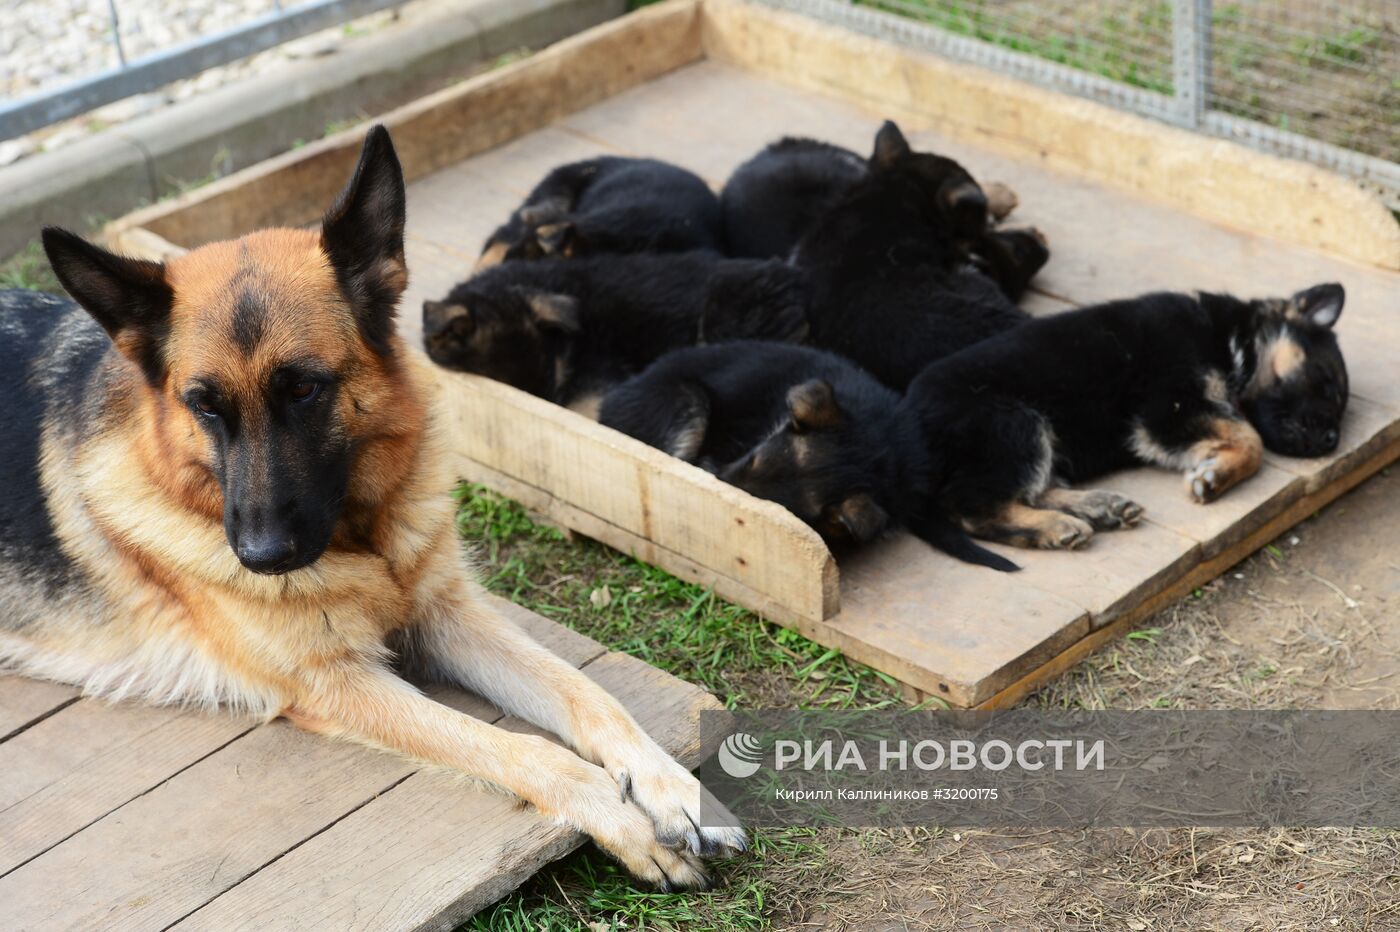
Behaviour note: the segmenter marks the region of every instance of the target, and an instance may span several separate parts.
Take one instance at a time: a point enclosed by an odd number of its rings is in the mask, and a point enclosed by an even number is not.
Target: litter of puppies
[[[424,340],[439,365],[492,377],[573,408],[790,510],[836,547],[864,543],[899,525],[961,560],[1010,571],[1017,565],[971,540],[981,538],[1026,547],[1075,549],[1098,531],[1137,525],[1144,509],[1121,495],[1069,487],[1131,465],[1149,464],[1182,472],[1187,495],[1204,505],[1258,470],[1264,449],[1290,456],[1320,456],[1336,449],[1348,395],[1347,372],[1332,329],[1346,299],[1341,284],[1323,283],[1286,298],[1239,299],[1224,295],[1182,293],[1135,296],[1034,320],[1017,305],[1051,253],[1036,229],[1002,226],[1019,199],[1005,185],[981,182],[953,159],[914,150],[894,123],[883,124],[868,158],[819,140],[783,138],[736,169],[717,199],[687,170],[650,160],[605,158],[555,168],[485,244],[478,272],[441,302],[424,302]]]

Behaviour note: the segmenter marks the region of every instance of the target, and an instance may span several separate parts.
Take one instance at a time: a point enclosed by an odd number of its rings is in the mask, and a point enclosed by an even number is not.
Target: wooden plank
[[[1209,505],[1203,505],[1190,498],[1183,477],[1177,472],[1145,467],[1116,475],[1106,482],[1128,495],[1144,507],[1146,522],[1169,528],[1198,542],[1203,559],[1209,559],[1244,539],[1284,509],[1303,492],[1303,484],[1299,477],[1266,463],[1258,474]]]
[[[780,506],[754,498],[699,469],[562,408],[505,385],[481,377],[445,372],[424,361],[425,373],[438,381],[443,425],[459,439],[459,455],[541,490],[585,513],[738,582],[808,620],[819,620],[834,614],[839,604],[834,561],[818,535]]]
[[[178,920],[418,770],[418,765],[400,758],[302,732],[281,721],[259,727],[184,769],[184,756],[197,752],[208,728],[224,728],[226,739],[249,727],[231,717],[183,715],[168,710],[83,703],[40,743],[59,756],[48,762],[33,754],[28,760],[44,769],[31,783],[63,773],[72,796],[55,795],[54,799],[90,813],[95,805],[120,798],[102,780],[130,789],[138,774],[162,774],[156,786],[0,879],[0,899],[7,903],[7,918],[15,928],[163,927]],[[576,664],[592,661],[605,651],[598,643],[494,597],[486,599],[555,653]],[[459,710],[493,721],[501,714],[476,697],[437,686],[429,694]],[[80,747],[63,751],[53,742],[74,738]],[[452,796],[470,796],[457,780],[450,786]],[[25,759],[3,758],[5,773]],[[694,690],[671,681],[672,688]],[[45,817],[35,813],[28,825]]]
[[[1089,544],[1075,551],[1034,551],[994,544],[989,546],[1021,565],[1015,582],[1070,601],[1084,609],[1090,616],[1090,629],[1101,627],[1172,583],[1201,560],[1201,552],[1196,540],[1162,525],[1146,522],[1133,529],[1097,533]],[[1005,668],[1001,675],[1019,675],[1022,671],[1013,666]],[[1129,494],[1122,483],[1112,482],[1111,487]]]
[[[0,879],[0,902],[6,903],[6,925],[16,929],[164,928],[402,778],[404,764],[388,755],[374,754],[349,743],[317,739],[281,721],[259,728]]]
[[[707,0],[704,11],[704,45],[708,56],[834,96],[921,115],[945,129],[1032,161],[1036,160],[1098,179],[1221,223],[1391,269],[1400,269],[1400,229],[1378,199],[1351,181],[1311,165],[1267,155],[1223,140],[1208,138],[1083,99],[1045,90],[989,71],[856,34],[829,23],[736,0]]]
[[[76,689],[58,684],[31,680],[13,675],[0,675],[0,743],[10,739],[18,733],[74,701],[79,697]]]
[[[1400,459],[1400,443],[1377,451],[1371,458],[1328,486],[1296,499],[1281,512],[1245,538],[1212,558],[1199,564],[1181,579],[1108,625],[1093,632],[1021,678],[976,705],[983,709],[1009,708],[1032,693],[1051,678],[1061,675],[1091,653],[1132,631],[1158,611],[1220,575],[1291,527],[1351,490],[1377,472]],[[924,695],[911,696],[915,702]]]
[[[667,549],[646,538],[611,524],[586,511],[556,497],[547,490],[533,486],[485,466],[466,456],[460,456],[457,461],[460,478],[487,486],[523,505],[542,520],[598,541],[645,562],[662,568],[681,579],[711,589],[722,598],[743,606],[781,624],[800,626],[805,619],[775,597],[759,591],[694,560],[690,556]],[[832,560],[823,571],[831,575],[830,585],[835,585],[837,570]]]
[[[383,115],[382,121],[392,132],[406,175],[411,180],[517,137],[573,111],[701,57],[698,6],[696,0],[672,0],[603,24],[564,40],[532,56],[432,94]],[[261,163],[165,203],[136,212],[117,222],[117,228],[142,227],[172,242],[189,247],[269,226],[304,224],[318,218],[353,171],[364,133],[358,126]]]
[[[1089,630],[1089,615],[1079,604],[1020,583],[1019,578],[961,564],[907,534],[899,534],[853,555],[842,564],[842,612],[824,624],[803,626],[801,632],[945,701],[961,707],[972,706],[1082,638]]]
[[[495,794],[463,792],[460,781],[437,771],[419,772],[189,916],[174,928],[181,930],[260,930],[272,928],[399,929],[450,929],[516,887],[543,865],[580,845],[584,838],[567,827],[556,825],[512,799]],[[607,653],[582,668],[617,697],[655,739],[687,766],[698,766],[707,750],[699,744],[698,714],[722,706],[706,693],[627,655]],[[535,731],[517,720],[505,719],[502,726]]]
[[[57,845],[124,804],[249,731],[257,723],[229,714],[206,714],[84,699],[62,710],[0,746],[0,772],[6,775],[0,790],[0,876]]]

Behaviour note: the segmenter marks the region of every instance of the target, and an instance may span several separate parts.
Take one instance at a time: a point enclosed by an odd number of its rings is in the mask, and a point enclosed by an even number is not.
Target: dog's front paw
[[[701,826],[701,784],[692,774],[658,747],[635,755],[629,760],[608,768],[617,781],[621,798],[629,800],[651,817],[658,841],[669,848],[704,857],[728,856],[748,850],[747,834],[737,826]]]
[[[618,778],[602,767],[589,763],[543,738],[529,740],[535,742],[531,758],[548,777],[534,801],[543,813],[587,833],[600,848],[619,861],[633,876],[662,890],[705,889],[711,881],[698,853],[692,850],[684,838],[678,844],[673,831],[663,838],[653,815],[636,803],[629,792],[619,792]]]
[[[987,199],[987,210],[991,217],[998,222],[1003,220],[1019,205],[1019,198],[1015,191],[1005,184],[1000,182],[989,182],[983,186],[983,191]]]
[[[1214,501],[1225,490],[1224,475],[1219,460],[1213,456],[1198,463],[1184,474],[1189,493],[1195,501],[1205,504]]]

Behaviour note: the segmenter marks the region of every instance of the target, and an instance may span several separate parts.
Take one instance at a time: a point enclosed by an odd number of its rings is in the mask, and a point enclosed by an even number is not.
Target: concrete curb
[[[383,112],[458,80],[497,56],[518,48],[543,46],[626,12],[626,0],[434,0],[407,6],[398,21],[330,56],[287,63],[274,71],[194,97],[57,150],[28,158],[0,170],[0,258],[19,251],[48,223],[85,229],[181,190],[181,184],[213,175],[222,176],[322,136],[328,124]]]

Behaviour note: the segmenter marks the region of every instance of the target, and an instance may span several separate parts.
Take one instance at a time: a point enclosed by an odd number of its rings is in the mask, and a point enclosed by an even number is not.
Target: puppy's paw
[[[1210,457],[1201,461],[1185,473],[1185,478],[1188,492],[1195,501],[1202,504],[1214,501],[1225,489],[1224,474],[1219,460],[1215,457]]]
[[[1003,183],[997,182],[990,182],[983,186],[983,191],[987,199],[987,210],[991,217],[998,222],[1003,220],[1019,205],[1019,198],[1015,191]]]
[[[1087,521],[1097,530],[1107,530],[1133,527],[1139,523],[1143,514],[1143,507],[1120,493],[1106,490],[1092,490],[1082,494],[1072,508],[1068,509],[1070,513]]]
[[[1037,546],[1043,549],[1078,549],[1088,543],[1094,535],[1094,527],[1086,521],[1070,514],[1056,513],[1049,517],[1038,527],[1035,542]]]

